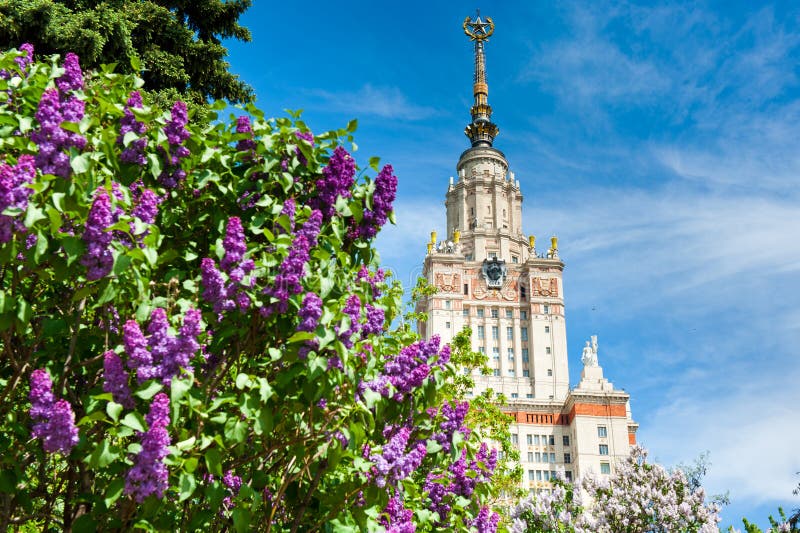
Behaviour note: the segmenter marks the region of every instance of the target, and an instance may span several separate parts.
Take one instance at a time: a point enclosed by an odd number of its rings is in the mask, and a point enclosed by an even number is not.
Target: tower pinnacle
[[[478,13],[473,21],[469,16],[464,19],[463,27],[466,35],[474,42],[475,54],[475,68],[473,89],[474,101],[471,111],[472,122],[465,128],[465,133],[469,138],[473,147],[482,146],[492,146],[493,140],[500,130],[491,120],[492,109],[488,102],[488,85],[486,79],[484,43],[494,33],[494,24],[490,16],[483,21]]]

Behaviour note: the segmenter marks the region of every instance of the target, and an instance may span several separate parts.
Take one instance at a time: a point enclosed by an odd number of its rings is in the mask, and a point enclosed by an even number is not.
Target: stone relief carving
[[[532,281],[532,296],[553,297],[558,297],[558,283],[557,278],[543,278],[535,277]]]
[[[435,276],[435,284],[436,288],[443,292],[460,292],[461,276],[457,273],[437,273]]]

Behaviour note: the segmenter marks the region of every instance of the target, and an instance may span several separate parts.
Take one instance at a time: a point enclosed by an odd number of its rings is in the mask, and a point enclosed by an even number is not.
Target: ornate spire
[[[463,26],[465,33],[475,44],[475,69],[473,89],[474,103],[471,109],[472,122],[465,128],[465,133],[470,139],[473,147],[480,146],[491,146],[494,138],[500,130],[491,120],[492,109],[488,102],[488,85],[486,80],[484,46],[484,42],[493,34],[494,24],[491,18],[487,16],[485,23],[481,18],[478,10],[476,19],[472,20],[468,16],[464,21]]]

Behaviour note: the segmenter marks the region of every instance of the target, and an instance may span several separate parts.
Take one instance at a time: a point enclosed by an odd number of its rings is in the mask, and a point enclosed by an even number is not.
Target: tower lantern
[[[470,140],[473,147],[482,146],[492,146],[493,141],[499,132],[498,128],[491,120],[492,109],[488,102],[488,86],[486,75],[484,44],[494,32],[494,24],[490,16],[482,21],[479,11],[474,20],[468,17],[464,20],[463,27],[466,35],[474,42],[475,66],[473,89],[474,102],[471,111],[472,122],[465,128],[465,133]]]

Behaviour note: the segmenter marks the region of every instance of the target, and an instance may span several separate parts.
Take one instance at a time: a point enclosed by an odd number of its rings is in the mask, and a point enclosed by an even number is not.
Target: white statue
[[[597,335],[591,337],[591,345],[590,341],[586,341],[586,345],[583,349],[582,357],[581,359],[584,365],[588,367],[595,367],[599,366],[597,354]]]

